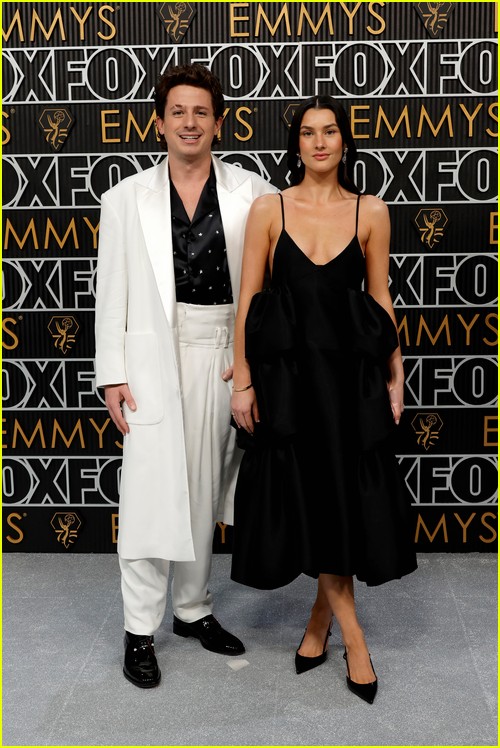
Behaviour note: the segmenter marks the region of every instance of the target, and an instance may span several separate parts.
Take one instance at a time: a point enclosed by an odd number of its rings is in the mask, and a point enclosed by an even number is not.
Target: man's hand
[[[121,404],[125,401],[130,410],[135,411],[136,405],[127,384],[122,384],[105,386],[105,402],[112,420],[122,435],[129,433],[130,429],[123,415]]]

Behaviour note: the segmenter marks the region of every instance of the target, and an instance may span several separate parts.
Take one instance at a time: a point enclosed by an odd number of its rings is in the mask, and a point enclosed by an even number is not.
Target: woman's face
[[[299,133],[299,153],[305,167],[319,173],[330,171],[337,168],[343,154],[343,141],[334,112],[329,109],[319,109],[311,108],[306,111],[302,120]]]

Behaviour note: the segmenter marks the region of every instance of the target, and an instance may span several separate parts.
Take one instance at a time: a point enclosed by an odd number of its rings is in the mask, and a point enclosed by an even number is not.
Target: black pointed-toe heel
[[[331,635],[331,625],[330,623],[324,643],[323,651],[321,654],[315,657],[306,657],[298,653],[307,632],[307,627],[306,629],[300,643],[295,655],[295,663],[296,673],[299,674],[310,670],[324,663],[327,657],[327,647],[328,639]]]
[[[350,675],[349,666],[347,658],[347,652],[345,648],[343,657],[346,662],[347,671],[346,680],[349,690],[371,705],[374,701],[377,690],[378,682],[370,656],[370,662],[375,678],[374,682],[363,684],[357,683],[350,679]]]

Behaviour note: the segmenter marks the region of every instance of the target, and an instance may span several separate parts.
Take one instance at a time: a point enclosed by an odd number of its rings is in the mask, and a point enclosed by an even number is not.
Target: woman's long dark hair
[[[312,108],[319,109],[329,109],[334,113],[342,138],[343,146],[347,148],[346,163],[340,162],[338,172],[339,184],[347,190],[355,194],[361,194],[354,181],[354,166],[357,159],[357,152],[346,111],[340,102],[329,96],[315,96],[308,99],[298,106],[294,113],[290,127],[287,152],[287,165],[291,175],[291,186],[297,185],[304,179],[305,169],[303,164],[297,165],[298,160],[300,128],[305,112]]]

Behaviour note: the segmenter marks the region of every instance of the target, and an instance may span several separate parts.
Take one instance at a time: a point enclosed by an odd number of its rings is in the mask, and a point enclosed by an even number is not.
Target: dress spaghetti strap
[[[361,195],[358,195],[357,199],[356,212],[356,217],[355,232],[355,236],[357,236],[358,232],[358,225],[359,209],[360,199]]]
[[[281,204],[282,224],[282,231],[286,230],[285,229],[285,224],[284,205],[283,198],[281,193],[278,193],[279,195],[280,200]]]

